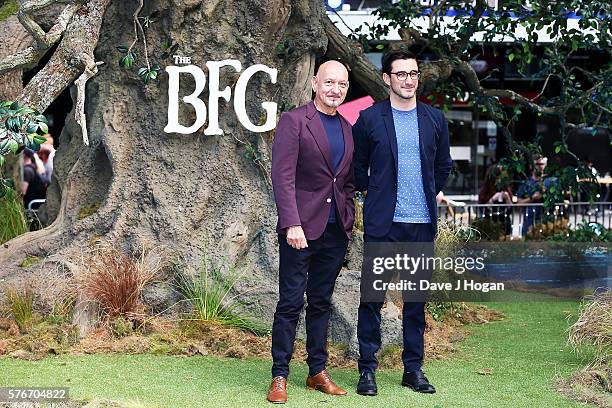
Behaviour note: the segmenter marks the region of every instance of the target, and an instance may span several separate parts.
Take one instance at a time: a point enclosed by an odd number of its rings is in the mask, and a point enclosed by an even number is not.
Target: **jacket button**
[[[336,178],[334,178],[333,180],[334,184],[336,182]]]
[[[331,201],[331,198],[327,198],[326,201],[327,203],[331,203],[332,199]]]

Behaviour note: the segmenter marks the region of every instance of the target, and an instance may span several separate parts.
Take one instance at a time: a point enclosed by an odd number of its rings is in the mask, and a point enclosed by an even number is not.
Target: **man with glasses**
[[[442,112],[418,101],[417,96],[420,74],[416,57],[411,53],[400,50],[392,50],[382,57],[382,77],[390,91],[390,97],[361,112],[358,120],[353,128],[356,155],[354,159],[356,190],[363,191],[366,196],[364,206],[364,240],[366,245],[370,242],[409,242],[432,243],[437,229],[437,214],[436,195],[442,190],[452,166],[447,123]],[[404,365],[403,385],[421,393],[434,393],[435,389],[429,382],[421,370],[424,352],[425,313],[423,302],[412,301],[403,303],[403,349],[402,358]],[[382,302],[366,302],[362,299],[359,307],[357,334],[360,349],[358,394],[373,396],[377,394],[375,375],[378,363],[375,355],[381,346],[381,314]]]
[[[286,386],[290,360],[292,355],[297,325],[306,294],[307,304],[305,317],[307,360],[310,372],[305,385],[310,389],[334,395],[343,395],[347,392],[335,384],[325,369],[327,358],[327,332],[331,309],[331,299],[337,277],[343,264],[354,221],[354,204],[353,141],[350,123],[336,111],[343,101],[349,88],[348,72],[342,64],[336,61],[328,61],[320,66],[311,83],[316,96],[312,102],[283,114],[277,128],[272,150],[272,181],[278,216],[277,230],[279,239],[279,296],[272,329],[272,379],[267,398],[272,403],[283,403],[287,401]]]

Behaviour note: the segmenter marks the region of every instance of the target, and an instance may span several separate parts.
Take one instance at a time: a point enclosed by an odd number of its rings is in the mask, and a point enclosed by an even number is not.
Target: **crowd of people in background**
[[[493,217],[493,221],[500,222],[505,220],[507,222],[512,211],[510,206],[516,204],[537,204],[543,202],[543,194],[555,183],[555,178],[546,174],[548,159],[541,155],[535,155],[530,168],[531,176],[517,184],[512,185],[508,184],[508,178],[504,176],[504,169],[500,164],[494,163],[487,169],[483,183],[479,191],[478,204],[504,204],[509,207],[501,209],[484,208],[484,215]],[[525,206],[524,216],[521,230],[523,237],[537,219],[541,218],[542,206]],[[599,174],[593,165],[593,159],[586,157],[585,164],[594,179],[600,178]],[[597,198],[607,202],[609,194],[609,185],[602,185],[603,195],[598,193]],[[588,201],[579,191],[577,201]],[[591,181],[589,178],[583,181]],[[507,230],[511,227],[507,225]],[[510,230],[505,232],[509,234]]]
[[[20,187],[20,191],[23,198],[25,208],[35,210],[43,203],[35,200],[44,200],[46,197],[46,190],[51,181],[53,170],[53,162],[55,154],[54,142],[52,136],[48,134],[45,135],[46,141],[42,144],[37,152],[29,149],[25,149],[23,157],[23,180]]]

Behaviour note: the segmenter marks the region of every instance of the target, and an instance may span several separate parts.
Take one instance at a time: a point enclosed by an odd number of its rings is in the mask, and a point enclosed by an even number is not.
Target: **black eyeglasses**
[[[420,77],[421,72],[414,70],[413,70],[409,72],[404,71],[392,72],[389,73],[395,75],[396,75],[397,79],[401,81],[405,81],[408,77],[413,80],[418,80]]]

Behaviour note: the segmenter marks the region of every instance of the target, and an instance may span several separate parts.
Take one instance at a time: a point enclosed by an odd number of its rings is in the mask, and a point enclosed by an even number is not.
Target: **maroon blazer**
[[[354,146],[350,123],[338,113],[341,123],[344,139],[344,154],[335,176],[331,156],[331,150],[326,132],[317,110],[312,101],[308,104],[283,113],[278,124],[272,148],[272,181],[278,216],[277,232],[285,234],[287,227],[301,225],[308,241],[319,238],[326,228],[333,195],[337,206],[337,221],[350,240],[354,221],[354,175],[352,163]]]

